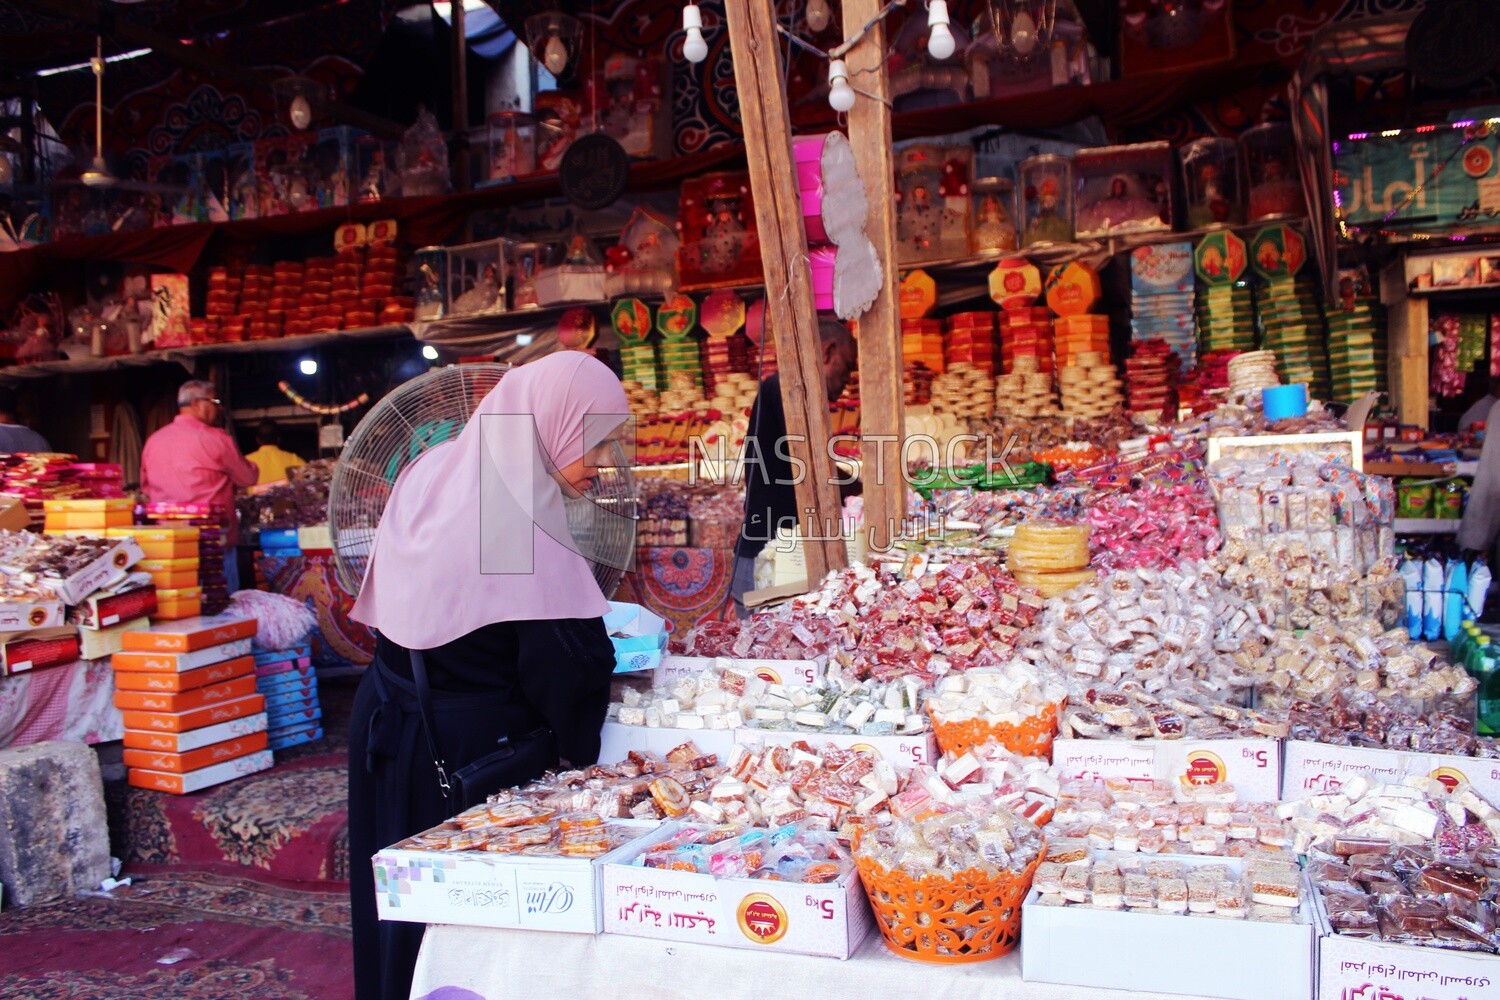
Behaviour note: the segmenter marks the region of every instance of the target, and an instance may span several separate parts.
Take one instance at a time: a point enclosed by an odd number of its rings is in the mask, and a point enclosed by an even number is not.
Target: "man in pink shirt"
[[[141,488],[153,503],[217,504],[226,512],[225,569],[230,594],[238,589],[238,571],[236,555],[237,529],[233,494],[235,486],[246,487],[256,484],[259,474],[257,466],[242,456],[230,434],[218,426],[222,416],[221,404],[212,382],[197,380],[184,383],[178,390],[179,415],[172,422],[152,434],[145,443],[141,463]]]

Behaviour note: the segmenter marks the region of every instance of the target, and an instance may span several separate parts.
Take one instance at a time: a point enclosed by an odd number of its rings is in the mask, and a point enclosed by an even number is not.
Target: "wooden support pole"
[[[795,485],[809,584],[814,586],[829,572],[847,564],[840,533],[840,502],[828,449],[829,419],[807,245],[791,146],[791,128],[783,82],[773,0],[726,0],[725,6],[766,286],[766,321],[775,338],[782,395],[794,473],[800,471]]]
[[[883,282],[873,307],[859,318],[860,414],[863,498],[866,540],[869,551],[887,550],[899,534],[904,517],[906,492],[902,453],[904,430],[903,369],[897,286],[896,225],[894,215],[894,165],[888,83],[885,66],[886,36],[884,23],[878,20],[865,36],[845,57],[852,77],[863,92],[848,115],[848,135],[870,208],[866,231],[882,264]],[[854,37],[881,10],[881,0],[843,0],[843,24],[846,37]]]
[[[450,146],[454,154],[451,170],[456,191],[469,191],[473,185],[470,175],[470,145],[468,111],[466,16],[463,1],[450,4],[452,41],[450,55],[452,60],[451,71],[452,120],[453,140]]]

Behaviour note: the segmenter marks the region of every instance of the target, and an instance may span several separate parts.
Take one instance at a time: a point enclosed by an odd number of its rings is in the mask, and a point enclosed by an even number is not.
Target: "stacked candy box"
[[[310,658],[311,648],[305,643],[287,650],[257,652],[254,656],[257,691],[266,698],[269,748],[273,750],[285,749],[321,738],[323,734],[317,680]]]

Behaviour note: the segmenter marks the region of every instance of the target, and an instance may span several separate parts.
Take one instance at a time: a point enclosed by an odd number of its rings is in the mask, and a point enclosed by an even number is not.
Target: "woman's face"
[[[625,424],[617,427],[600,443],[580,458],[552,473],[553,477],[558,483],[565,497],[572,499],[580,498],[592,487],[600,470],[613,464],[613,445],[620,440],[625,430]]]

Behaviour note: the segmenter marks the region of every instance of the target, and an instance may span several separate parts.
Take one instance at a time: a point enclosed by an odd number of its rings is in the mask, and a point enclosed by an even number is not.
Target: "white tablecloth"
[[[436,925],[427,928],[413,983],[411,1000],[499,1000],[503,998],[608,997],[612,1000],[866,1000],[971,1000],[999,996],[1011,1000],[1182,1000],[1179,996],[1021,982],[1019,949],[996,960],[956,966],[929,965],[895,956],[886,950],[878,933],[872,932],[858,953],[848,961],[750,950],[673,943],[616,935],[588,935]]]

